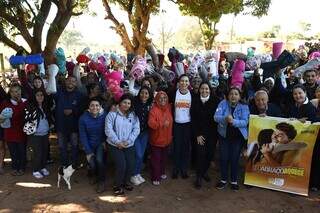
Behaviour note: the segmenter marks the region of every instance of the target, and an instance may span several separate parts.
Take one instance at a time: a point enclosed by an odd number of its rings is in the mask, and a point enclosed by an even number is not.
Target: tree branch
[[[27,5],[29,8],[29,9],[33,15],[35,19],[36,15],[36,14],[28,1],[29,0],[24,0],[24,1]]]
[[[36,48],[38,49],[38,48],[40,49],[36,52],[41,51],[42,35],[43,28],[46,20],[49,14],[51,7],[51,1],[49,0],[43,0],[40,7],[38,14],[35,19],[35,22],[33,30],[33,35],[34,43],[40,46]]]
[[[16,0],[12,0],[12,1],[15,6],[17,10],[17,15],[18,21],[19,21],[17,25],[13,25],[20,31],[22,36],[27,43],[32,49],[33,44],[33,40],[28,30],[25,18],[24,16],[25,12],[21,6],[21,5],[20,1]]]
[[[0,41],[9,47],[15,50],[16,51],[20,50],[22,47],[24,51],[28,53],[29,52],[24,49],[26,48],[24,48],[21,46],[20,46],[10,39],[4,34],[0,33]]]

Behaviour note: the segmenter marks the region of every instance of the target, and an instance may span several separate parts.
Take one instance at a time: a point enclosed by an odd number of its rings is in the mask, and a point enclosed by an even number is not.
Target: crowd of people
[[[83,65],[84,74],[80,75],[81,61],[72,68],[71,72],[65,73],[56,65],[52,64],[47,67],[46,76],[42,75],[36,67],[27,70],[24,66],[17,68],[18,79],[13,79],[7,91],[1,87],[0,124],[0,174],[4,174],[5,143],[9,150],[12,161],[12,176],[25,175],[27,146],[32,147],[32,175],[38,179],[50,175],[46,166],[50,156],[49,133],[56,133],[59,150],[60,166],[79,165],[80,144],[86,156],[90,181],[97,184],[97,192],[101,193],[105,190],[106,172],[106,154],[111,154],[115,168],[113,188],[115,195],[121,195],[146,181],[142,171],[145,163],[150,163],[151,183],[158,187],[167,177],[166,167],[169,154],[172,158],[173,168],[170,174],[172,179],[189,179],[189,170],[192,165],[196,172],[194,187],[201,188],[204,181],[210,182],[209,169],[217,151],[219,154],[220,179],[216,185],[216,189],[223,189],[229,183],[232,190],[239,190],[239,160],[248,140],[248,124],[250,114],[297,119],[302,122],[317,122],[320,118],[320,101],[319,69],[307,69],[299,75],[295,75],[295,69],[308,63],[308,56],[299,59],[296,65],[280,67],[274,54],[271,63],[276,65],[265,69],[262,74],[257,66],[248,76],[244,75],[246,67],[245,60],[249,61],[249,54],[246,59],[236,57],[230,61],[222,52],[216,61],[217,74],[207,68],[205,76],[199,65],[196,70],[190,71],[191,64],[177,51],[168,55],[173,65],[166,70],[163,61],[164,55],[158,55],[162,63],[154,71],[140,70],[144,74],[140,77],[132,74],[132,64],[145,58],[137,57],[122,64],[116,62],[107,64],[105,73],[99,72],[91,66]],[[320,187],[320,149],[318,140],[313,153],[310,187],[315,190]],[[114,81],[109,81],[104,74],[120,73],[122,77],[119,82],[120,88],[114,89]],[[170,68],[174,75],[172,79],[168,77]],[[264,151],[259,158],[269,158]],[[176,65],[177,61],[183,64],[182,70]],[[240,67],[241,76],[235,75]],[[265,77],[266,70],[271,71]],[[152,64],[151,58],[146,62]]]

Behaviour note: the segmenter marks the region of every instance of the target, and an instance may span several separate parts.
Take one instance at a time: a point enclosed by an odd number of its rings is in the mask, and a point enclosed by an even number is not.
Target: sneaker
[[[105,183],[103,182],[99,182],[97,185],[96,191],[97,193],[101,193],[105,191]]]
[[[167,179],[167,175],[163,174],[162,176],[161,174],[161,179],[163,180]]]
[[[48,164],[53,164],[55,162],[51,159],[48,159],[46,163],[46,164],[50,165]]]
[[[183,172],[181,175],[182,179],[188,179],[189,177],[190,176],[186,173],[188,172]]]
[[[178,177],[178,173],[175,169],[172,174],[172,179],[177,179]]]
[[[220,181],[216,186],[217,189],[220,190],[225,188],[227,184],[227,182],[224,182]]]
[[[134,188],[132,188],[134,187],[129,184],[125,184],[123,185],[124,189],[126,189],[128,191],[133,191]]]
[[[124,191],[123,188],[119,187],[113,187],[113,189],[115,196],[119,196],[124,195]]]
[[[202,186],[202,178],[201,177],[197,177],[195,183],[194,181],[194,186],[196,189],[200,189]]]
[[[44,177],[38,170],[37,172],[33,172],[33,176],[38,179],[40,179]]]
[[[311,191],[316,192],[320,190],[316,187],[311,187]]]
[[[238,191],[239,189],[239,185],[236,183],[231,183],[231,189],[234,191]]]
[[[132,184],[136,185],[137,186],[141,184],[142,183],[137,175],[136,176],[132,176],[130,180]]]
[[[18,171],[17,170],[13,170],[15,171],[11,172],[11,175],[14,176],[18,176]]]
[[[48,176],[50,174],[48,170],[45,168],[41,169],[40,171],[44,176]]]
[[[207,173],[203,175],[202,178],[207,182],[211,182],[211,178],[210,177]]]
[[[160,181],[152,181],[152,184],[156,186],[159,186],[160,185]]]
[[[24,170],[18,170],[17,175],[17,176],[21,176],[24,175],[25,171],[24,173]]]
[[[140,175],[142,174],[138,174],[137,176],[140,182],[140,183],[144,183],[146,180]]]

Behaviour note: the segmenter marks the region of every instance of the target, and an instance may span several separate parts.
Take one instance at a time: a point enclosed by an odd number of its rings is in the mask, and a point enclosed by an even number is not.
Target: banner
[[[308,196],[309,182],[313,148],[317,138],[319,128],[319,124],[312,124],[309,122],[303,123],[297,120],[290,120],[285,118],[267,117],[261,117],[254,115],[250,115],[248,143],[245,179],[245,184],[264,188]]]

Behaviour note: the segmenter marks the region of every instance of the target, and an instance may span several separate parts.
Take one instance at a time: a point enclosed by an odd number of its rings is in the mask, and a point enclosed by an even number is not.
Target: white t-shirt
[[[184,94],[181,94],[179,90],[176,91],[175,108],[175,122],[178,123],[187,123],[191,121],[190,109],[191,105],[191,94],[188,90],[188,93]]]

